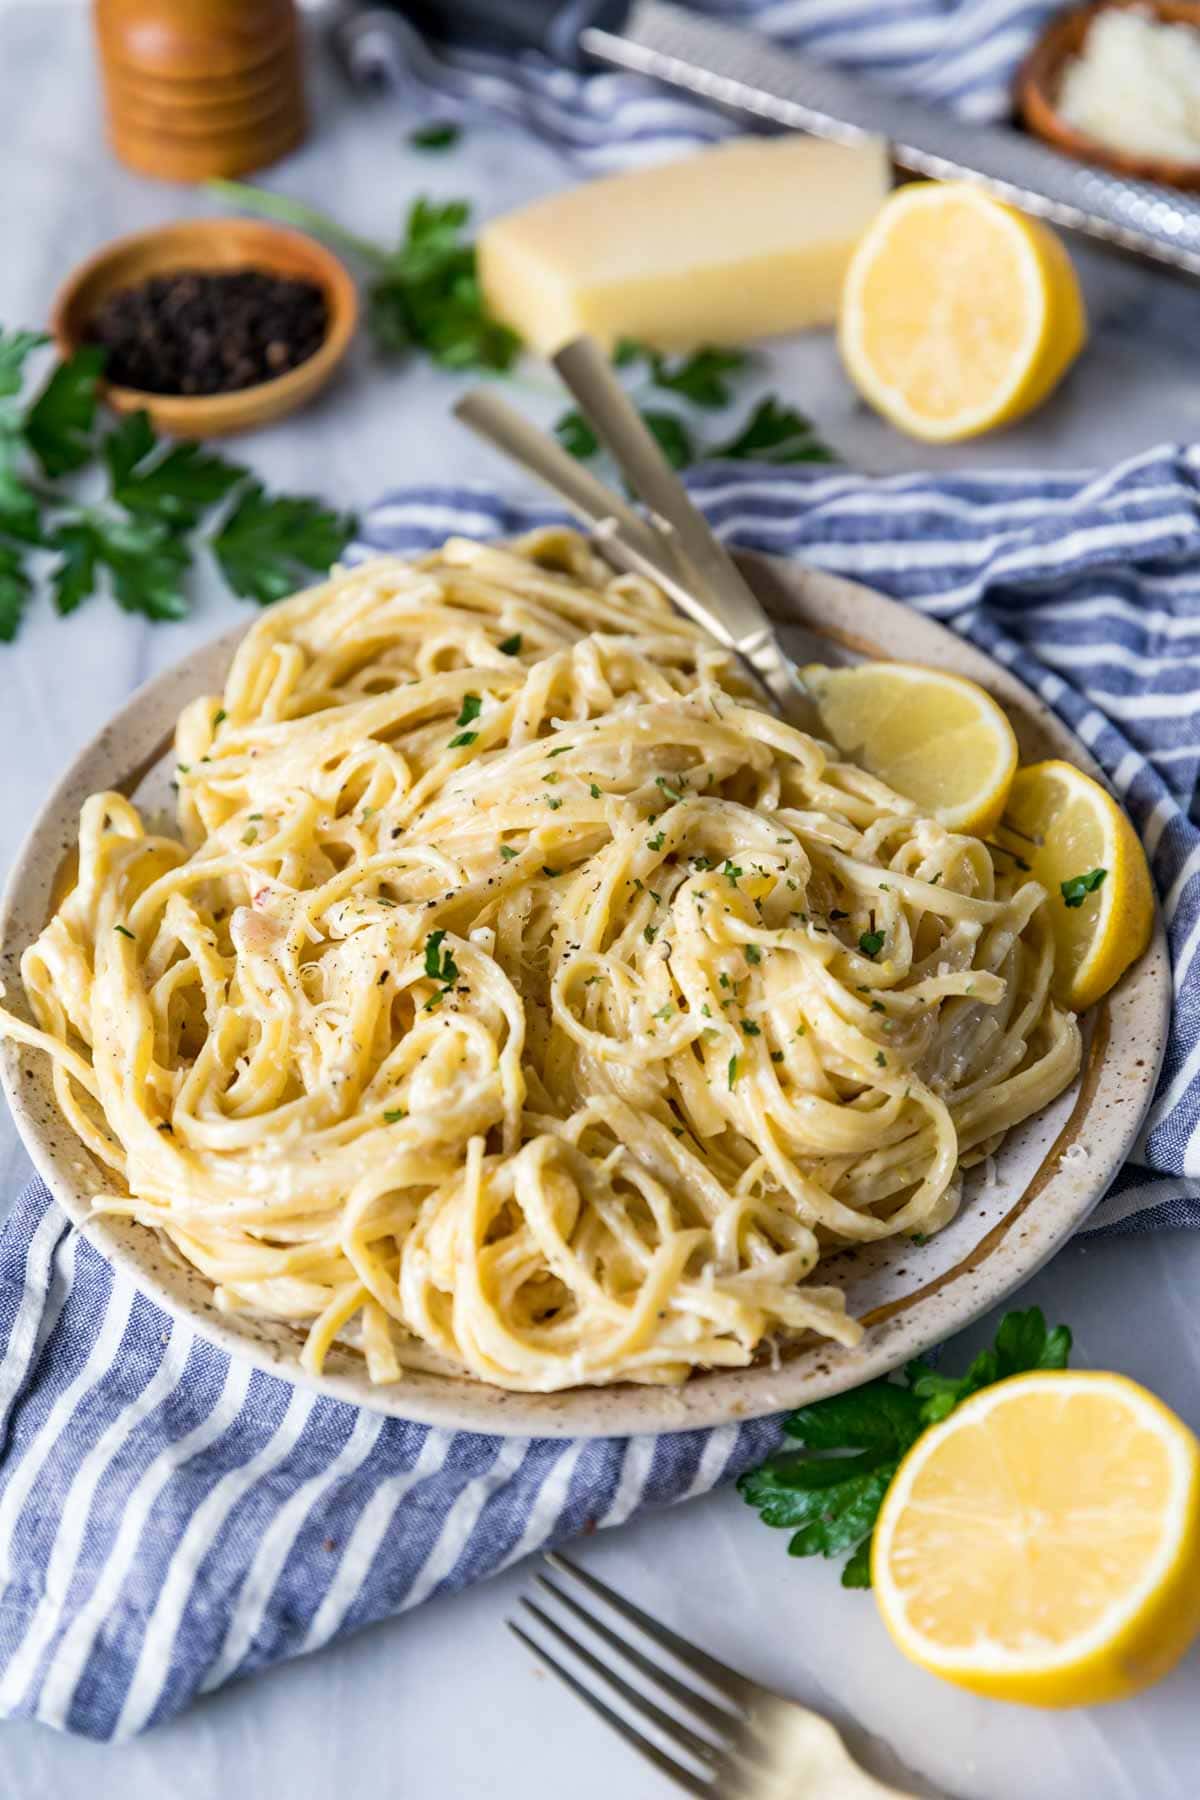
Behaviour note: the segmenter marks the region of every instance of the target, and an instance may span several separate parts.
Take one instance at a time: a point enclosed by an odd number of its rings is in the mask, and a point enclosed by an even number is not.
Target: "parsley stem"
[[[205,184],[207,191],[215,197],[245,209],[295,225],[332,240],[382,270],[388,265],[389,255],[382,247],[347,230],[335,220],[302,202],[254,185],[223,179],[212,179]]]

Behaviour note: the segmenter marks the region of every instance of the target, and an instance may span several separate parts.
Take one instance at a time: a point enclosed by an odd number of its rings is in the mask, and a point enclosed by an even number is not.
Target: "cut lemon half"
[[[1056,944],[1055,993],[1062,1003],[1080,1011],[1101,998],[1146,948],[1153,928],[1154,891],[1145,855],[1132,824],[1107,791],[1091,778],[1065,761],[1051,760],[1022,768],[1014,780],[997,837],[1001,843],[1028,863],[1035,878],[1049,890],[1048,912]]]
[[[1120,1375],[1086,1372],[1039,1372],[1006,1380],[975,1395],[918,1440],[901,1464],[881,1508],[872,1546],[872,1580],[884,1622],[898,1647],[916,1663],[956,1684],[991,1697],[1047,1706],[1086,1705],[1124,1697],[1155,1681],[1178,1661],[1200,1629],[1200,1444],[1190,1430],[1148,1391]]]
[[[903,431],[926,441],[957,441],[1012,421],[1041,403],[1060,380],[1087,340],[1087,321],[1077,278],[1064,246],[1049,227],[995,200],[970,183],[925,183],[903,186],[886,202],[854,250],[842,291],[838,338],[846,367],[860,394]]]
[[[986,692],[966,678],[915,665],[887,662],[871,662],[848,668],[806,667],[802,673],[827,737],[844,756],[855,761],[951,829],[984,834],[992,829],[1002,814],[1017,765],[1019,747],[1004,711]]]

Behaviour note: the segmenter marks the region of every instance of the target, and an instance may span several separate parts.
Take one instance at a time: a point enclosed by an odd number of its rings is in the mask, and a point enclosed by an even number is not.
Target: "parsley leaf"
[[[68,360],[57,365],[24,417],[24,436],[47,476],[57,477],[83,467],[92,457],[91,436],[96,415],[98,386],[106,354],[97,346],[84,346]]]
[[[152,518],[138,519],[109,515],[90,509],[61,526],[52,540],[65,554],[53,577],[56,604],[61,612],[70,613],[93,590],[97,565],[103,565],[109,572],[113,594],[122,609],[159,621],[181,619],[189,610],[183,581],[191,560],[189,547],[164,524]]]
[[[69,615],[94,592],[97,578],[97,538],[92,528],[83,522],[65,524],[54,534],[53,545],[62,552],[62,558],[52,573],[53,592],[56,609],[62,615]]]
[[[418,196],[410,209],[404,239],[395,251],[381,255],[379,274],[368,288],[368,323],[382,350],[395,352],[419,349],[441,366],[454,369],[478,368],[502,371],[509,369],[522,348],[517,335],[488,312],[478,283],[475,246],[462,236],[471,214],[466,200],[440,202]]]
[[[519,854],[518,850],[508,845],[500,845],[500,854],[502,859],[506,861],[515,859]]]
[[[728,1088],[732,1091],[739,1074],[738,1057],[735,1053],[729,1060],[727,1070]]]
[[[143,411],[128,416],[104,439],[103,452],[110,473],[112,498],[129,511],[188,528],[196,524],[204,512],[221,500],[247,475],[247,470],[191,443],[177,444],[162,454],[147,414]]]
[[[1098,890],[1106,878],[1107,872],[1106,868],[1096,868],[1087,873],[1068,878],[1060,883],[1060,889],[1065,905],[1070,908],[1080,908],[1087,895]]]
[[[845,1587],[870,1587],[870,1540],[879,1508],[903,1456],[926,1428],[945,1418],[969,1393],[1026,1370],[1065,1367],[1071,1346],[1071,1334],[1063,1325],[1048,1333],[1040,1308],[1007,1314],[998,1330],[994,1346],[978,1355],[962,1378],[944,1377],[922,1363],[911,1364],[900,1379],[885,1378],[801,1408],[784,1419],[784,1432],[802,1448],[782,1451],[740,1478],[737,1489],[768,1526],[793,1531],[788,1553],[795,1556],[852,1553],[841,1574]]]
[[[674,413],[653,409],[645,409],[642,413],[643,421],[654,438],[670,466],[677,470],[687,467],[696,460],[695,445],[691,434],[681,419]]]
[[[250,483],[210,544],[228,584],[236,593],[265,605],[289,595],[310,573],[325,573],[341,552],[355,527],[353,516],[334,513],[314,498],[299,496],[270,496],[258,481]]]
[[[25,606],[31,594],[31,582],[20,551],[14,547],[0,543],[0,641],[13,642],[19,629]]]
[[[475,720],[479,717],[482,706],[481,696],[471,693],[464,695],[460,711],[455,723],[460,726],[468,724]]]
[[[656,387],[679,394],[692,404],[705,409],[718,409],[728,404],[732,396],[727,376],[745,371],[751,360],[748,351],[701,345],[697,350],[673,363],[666,357],[652,351],[649,355],[651,378]]]
[[[615,367],[623,368],[641,360],[648,360],[654,353],[638,341],[627,337],[617,339],[612,358]]]
[[[879,930],[862,933],[859,938],[858,945],[861,952],[868,957],[874,958],[883,947],[885,942],[885,933]]]
[[[733,438],[706,451],[705,460],[758,460],[779,464],[803,462],[829,463],[835,460],[832,452],[819,439],[810,420],[773,396],[767,396],[756,405],[748,418]]]
[[[518,633],[498,643],[498,648],[502,653],[512,656],[518,655],[522,646],[522,634]]]
[[[48,335],[40,331],[24,330],[9,331],[0,327],[0,397],[7,397],[19,393],[23,380],[25,364],[30,354],[50,341]]]
[[[590,424],[580,412],[572,410],[563,414],[554,424],[554,433],[564,448],[573,456],[580,460],[587,460],[599,453],[600,445],[599,438]]]
[[[479,733],[472,731],[463,731],[451,738],[448,744],[449,748],[467,747],[477,740]]]
[[[459,126],[451,122],[433,122],[415,130],[409,135],[408,142],[410,147],[424,151],[441,151],[453,147],[459,140],[462,134]]]

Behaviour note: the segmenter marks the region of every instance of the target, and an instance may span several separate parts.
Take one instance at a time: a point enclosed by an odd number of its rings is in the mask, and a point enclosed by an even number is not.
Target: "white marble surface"
[[[99,1748],[22,1723],[0,1729],[0,1796],[120,1794],[123,1800],[209,1800],[231,1779],[243,1795],[329,1800],[351,1793],[407,1800],[537,1799],[568,1789],[575,1800],[665,1796],[671,1790],[531,1667],[501,1627],[524,1578],[522,1571],[210,1698],[173,1724],[130,1746]],[[624,1529],[586,1549],[593,1566],[715,1652],[775,1686],[866,1725],[937,1790],[968,1800],[1192,1800],[1200,1785],[1200,1652],[1150,1695],[1119,1707],[1057,1715],[1015,1710],[962,1696],[903,1663],[890,1649],[868,1596],[842,1593],[831,1566],[787,1561],[784,1536],[767,1532],[728,1491]],[[773,351],[768,379],[812,412],[852,464],[874,469],[1108,462],[1164,439],[1200,436],[1200,389],[1194,362],[1200,291],[1095,252],[1080,255],[1095,329],[1094,347],[1062,393],[1030,423],[982,445],[934,454],[902,441],[855,403],[824,334]],[[16,0],[0,9],[0,318],[13,325],[44,319],[54,287],[73,261],[113,234],[211,207],[202,195],[140,181],[119,169],[104,150],[84,14],[55,0]],[[40,602],[16,648],[0,650],[0,869],[7,866],[30,818],[63,762],[136,684],[241,614],[211,582],[201,585],[194,618],[176,627],[150,627],[98,601],[64,624]],[[423,368],[381,373],[362,351],[340,384],[308,414],[240,443],[239,452],[270,480],[360,505],[388,483],[493,474],[495,464],[447,418],[452,382]],[[512,133],[481,128],[449,159],[419,158],[404,147],[405,123],[387,103],[351,99],[321,66],[315,137],[272,180],[376,234],[393,229],[416,190],[470,194],[485,214],[567,179],[554,156]],[[1069,1248],[1026,1294],[1075,1326],[1081,1363],[1127,1370],[1200,1426],[1200,1238],[1172,1235]],[[0,1197],[12,1197],[28,1169],[7,1118],[0,1122]],[[552,398],[527,391],[523,399],[550,412]]]

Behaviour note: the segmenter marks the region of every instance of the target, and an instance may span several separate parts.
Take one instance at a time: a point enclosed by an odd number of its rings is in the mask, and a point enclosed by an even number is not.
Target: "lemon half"
[[[1059,382],[1087,340],[1087,321],[1077,277],[1063,244],[1049,227],[993,199],[972,184],[923,182],[903,186],[888,199],[856,247],[844,282],[839,315],[839,343],[846,367],[859,392],[900,430],[926,441],[958,441],[1007,423],[1037,407]]]
[[[1148,1391],[1118,1374],[1067,1371],[1016,1376],[972,1397],[918,1440],[903,1461],[884,1500],[873,1540],[871,1577],[884,1623],[900,1649],[916,1663],[956,1684],[990,1697],[1047,1706],[1088,1705],[1133,1694],[1172,1668],[1200,1630],[1200,1444],[1189,1429]]]

